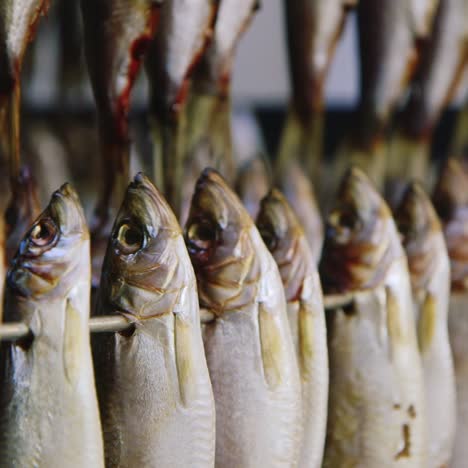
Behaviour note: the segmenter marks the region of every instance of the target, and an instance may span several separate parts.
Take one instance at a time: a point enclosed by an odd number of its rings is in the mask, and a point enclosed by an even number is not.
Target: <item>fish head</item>
[[[260,210],[256,224],[261,236],[279,268],[287,300],[290,301],[297,300],[305,277],[315,263],[307,243],[303,229],[291,207],[281,192],[273,188],[268,195],[262,200]]]
[[[220,312],[244,300],[241,296],[249,294],[250,288],[243,285],[251,273],[255,250],[250,231],[255,228],[252,220],[236,195],[219,173],[209,168],[203,171],[197,182],[191,204],[188,220],[186,224],[185,233],[186,244],[197,276],[200,302],[204,306]]]
[[[437,215],[427,194],[419,183],[415,182],[409,185],[405,191],[402,200],[395,213],[395,219],[398,229],[402,236],[402,243],[407,255],[413,289],[418,289],[424,286],[431,277],[433,273],[437,258],[443,253],[437,248],[438,244],[433,242],[439,236],[441,236],[441,226]]]
[[[39,216],[25,235],[13,260],[7,278],[8,287],[14,291],[17,296],[39,298],[50,298],[63,297],[74,285],[77,279],[82,277],[84,269],[90,269],[89,245],[89,233],[82,207],[76,192],[69,184],[64,184],[60,189],[54,192],[48,206]]]
[[[388,207],[369,179],[360,169],[353,167],[346,173],[339,190],[337,200],[327,220],[325,238],[320,268],[325,293],[342,293],[368,289],[376,286],[382,281],[389,266],[394,250],[399,244],[398,236]]]
[[[452,289],[463,291],[468,289],[468,179],[468,173],[461,163],[457,160],[453,159],[448,159],[441,173],[433,194],[433,201],[434,205],[443,225],[443,229],[451,264],[451,271]]]
[[[112,229],[104,261],[101,279],[101,288],[99,294],[99,307],[111,313],[117,311],[139,319],[149,318],[172,312],[190,273],[184,266],[189,265],[180,227],[167,202],[145,175],[139,173],[129,185]],[[186,262],[181,259],[185,254]]]

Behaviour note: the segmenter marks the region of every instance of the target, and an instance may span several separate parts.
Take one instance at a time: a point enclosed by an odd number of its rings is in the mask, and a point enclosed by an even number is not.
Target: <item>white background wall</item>
[[[263,0],[261,8],[257,13],[239,46],[234,73],[234,93],[237,98],[243,100],[252,100],[259,102],[285,101],[289,93],[289,80],[285,29],[283,13],[283,0]],[[327,99],[329,104],[338,102],[348,105],[352,105],[357,97],[358,83],[356,56],[357,39],[354,14],[348,17],[344,33],[336,52],[335,57],[328,78],[326,88]]]

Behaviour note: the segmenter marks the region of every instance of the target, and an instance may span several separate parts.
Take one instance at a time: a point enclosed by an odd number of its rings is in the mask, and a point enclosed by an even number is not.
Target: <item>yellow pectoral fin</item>
[[[402,344],[406,341],[406,337],[407,333],[404,329],[404,325],[402,322],[402,312],[400,309],[401,305],[398,301],[391,289],[387,288],[386,289],[387,322],[388,331],[391,341],[395,344]]]
[[[176,362],[179,386],[180,396],[183,404],[185,404],[192,399],[195,388],[196,370],[196,364],[194,361],[195,357],[193,351],[193,334],[192,327],[193,325],[180,318],[178,315],[175,315],[175,346]]]
[[[82,320],[78,311],[75,309],[70,300],[67,300],[65,315],[65,326],[64,330],[63,353],[65,376],[71,385],[75,385],[78,380],[80,371],[81,364],[83,360],[83,339]]]
[[[314,317],[309,305],[301,300],[298,318],[299,350],[299,362],[301,374],[305,378],[308,374],[312,360],[314,357]]]
[[[435,331],[436,309],[436,302],[434,298],[431,294],[427,294],[421,309],[420,315],[418,323],[418,338],[419,348],[422,353],[429,348],[432,342],[434,335]]]
[[[277,317],[265,309],[264,305],[260,303],[258,317],[261,349],[264,373],[265,379],[269,387],[275,388],[281,383],[282,375],[282,369],[284,365],[284,358],[283,341]]]

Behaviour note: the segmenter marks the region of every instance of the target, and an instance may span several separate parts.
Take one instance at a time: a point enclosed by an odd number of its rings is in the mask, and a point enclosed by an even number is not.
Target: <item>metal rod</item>
[[[89,322],[89,328],[91,333],[116,332],[122,331],[130,327],[132,323],[124,317],[119,315],[111,316],[90,317]],[[0,324],[0,341],[15,341],[30,335],[30,328],[24,323],[20,322],[16,322],[12,323],[4,323]],[[206,309],[200,309],[200,317],[201,323],[206,323],[214,320],[215,316],[214,314]]]

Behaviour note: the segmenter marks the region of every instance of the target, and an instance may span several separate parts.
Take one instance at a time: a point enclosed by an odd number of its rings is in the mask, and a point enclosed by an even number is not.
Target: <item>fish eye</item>
[[[117,230],[117,233],[115,238],[118,248],[126,255],[135,253],[143,247],[145,243],[145,234],[143,228],[133,223],[128,221],[122,222]]]
[[[278,240],[275,234],[270,230],[265,228],[261,228],[260,230],[260,234],[265,244],[270,252],[272,252],[276,249],[278,242]]]
[[[348,211],[343,211],[339,216],[339,225],[350,230],[357,230],[359,229],[361,224],[358,217]]]
[[[193,223],[187,230],[187,237],[190,244],[193,247],[200,250],[206,250],[217,240],[218,236],[218,231],[216,226],[209,222],[204,221],[204,222]]]
[[[53,221],[49,218],[44,218],[37,223],[33,226],[30,232],[29,238],[32,245],[40,248],[50,246],[55,240],[57,236],[58,231],[57,227]]]

